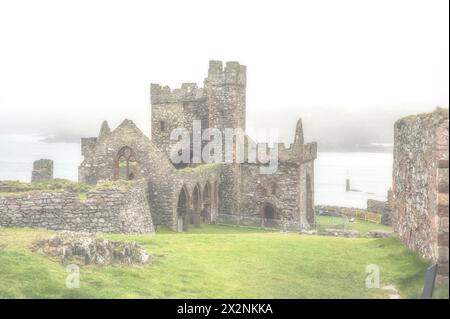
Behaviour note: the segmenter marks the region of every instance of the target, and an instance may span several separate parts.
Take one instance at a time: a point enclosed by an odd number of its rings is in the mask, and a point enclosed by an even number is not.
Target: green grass
[[[358,230],[363,237],[367,236],[368,231],[378,230],[387,231],[392,231],[392,228],[388,226],[380,224],[377,224],[361,220],[356,219],[353,223],[347,222],[345,225],[346,229],[354,230]],[[318,229],[321,230],[328,228],[335,228],[342,229],[344,224],[344,218],[339,217],[327,216],[316,216],[316,224],[318,225]]]
[[[187,172],[201,172],[212,171],[221,168],[221,165],[216,163],[210,163],[206,164],[201,164],[194,167],[186,167],[180,170],[180,171]]]
[[[85,192],[80,192],[79,194],[78,192],[78,197],[80,201],[80,202],[84,202],[87,201],[87,193]]]
[[[131,267],[119,266],[109,267],[81,266],[80,289],[65,289],[65,279],[68,274],[63,266],[40,253],[33,253],[28,249],[33,241],[50,235],[50,231],[25,229],[0,229],[0,298],[224,298],[385,298],[387,293],[382,290],[365,288],[366,266],[370,264],[379,265],[382,284],[395,284],[403,298],[420,298],[427,263],[406,248],[395,238],[380,239],[323,237],[222,226],[204,225],[180,234],[163,229],[154,235],[126,235],[106,234],[107,239],[122,240],[134,240],[145,246],[154,259],[152,265]]]
[[[447,283],[436,287],[435,288],[433,295],[433,299],[449,299],[449,287],[448,283]]]
[[[76,192],[85,192],[91,189],[93,186],[64,179],[54,179],[54,180],[47,182],[29,183],[25,183],[17,181],[0,181],[0,185],[4,188],[9,188],[14,189],[14,193],[34,191],[64,190]]]

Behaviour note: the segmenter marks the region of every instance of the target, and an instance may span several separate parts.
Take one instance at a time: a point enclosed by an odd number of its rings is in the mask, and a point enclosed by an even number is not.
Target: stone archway
[[[312,226],[315,224],[315,212],[314,208],[313,197],[312,180],[309,174],[307,174],[306,177],[306,218],[309,224]]]
[[[190,222],[193,224],[198,225],[200,222],[200,218],[202,206],[201,196],[200,185],[196,184],[192,193],[192,214]]]
[[[177,211],[177,221],[182,219],[182,230],[187,230],[189,221],[190,209],[188,192],[185,186],[183,186],[178,196]]]
[[[201,212],[201,218],[203,223],[210,223],[211,221],[212,202],[211,185],[208,180],[204,187],[203,194],[203,208]]]
[[[132,180],[136,178],[138,173],[138,164],[134,150],[128,146],[124,146],[118,152],[115,160],[114,173],[114,179],[117,180],[119,179],[124,180]]]

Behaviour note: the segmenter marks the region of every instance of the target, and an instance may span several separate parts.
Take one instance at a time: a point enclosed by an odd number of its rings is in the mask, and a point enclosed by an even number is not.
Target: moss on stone
[[[87,199],[87,193],[85,192],[80,192],[79,194],[78,192],[78,197],[80,201],[81,202],[85,202]]]
[[[101,182],[95,185],[92,185],[90,190],[94,191],[98,190],[117,189],[128,190],[133,187],[134,184],[135,186],[136,181],[117,180],[115,181],[107,181]]]
[[[33,190],[20,191],[12,192],[2,192],[0,193],[0,197],[7,198],[22,197],[27,195],[42,194],[51,192],[52,193],[58,192],[62,192],[65,190],[63,189],[37,189]]]
[[[51,190],[65,190],[75,192],[85,192],[89,190],[92,186],[87,184],[80,183],[64,179],[55,179],[49,182],[29,183],[25,183],[17,181],[0,181],[0,190],[6,193],[16,192],[38,191],[42,190],[46,191]]]
[[[180,171],[184,172],[197,173],[201,172],[212,171],[221,167],[221,164],[215,163],[209,163],[207,164],[203,164],[193,167],[187,167],[180,170]]]
[[[449,115],[449,110],[450,109],[437,107],[433,112],[416,114],[411,115],[404,117],[400,119],[395,122],[395,127],[399,127],[408,122],[419,120],[432,119],[437,119],[435,120],[443,119],[447,119],[448,121]]]

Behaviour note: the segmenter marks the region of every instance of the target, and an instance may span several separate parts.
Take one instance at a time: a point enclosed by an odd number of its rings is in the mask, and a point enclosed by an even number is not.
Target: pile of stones
[[[367,236],[367,237],[372,238],[383,238],[392,236],[393,234],[392,232],[388,231],[376,230],[372,230],[374,231],[368,231]]]
[[[358,237],[360,236],[360,232],[356,230],[352,230],[336,229],[324,229],[319,232],[319,235],[327,236],[344,237]]]
[[[140,245],[135,242],[111,241],[100,238],[93,234],[76,232],[63,231],[50,238],[36,241],[32,246],[32,250],[45,253],[49,256],[57,258],[64,264],[93,265],[107,266],[108,265],[144,265],[151,262],[151,257]]]

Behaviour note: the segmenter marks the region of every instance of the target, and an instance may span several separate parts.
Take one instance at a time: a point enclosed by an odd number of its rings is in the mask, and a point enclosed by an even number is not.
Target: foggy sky
[[[113,128],[126,118],[132,119],[148,136],[150,115],[150,83],[158,83],[176,88],[183,82],[196,82],[201,86],[210,60],[238,61],[247,66],[247,125],[254,127],[280,127],[282,140],[290,142],[293,137],[296,119],[302,117],[307,141],[316,140],[322,144],[339,145],[362,144],[371,142],[388,143],[392,141],[392,124],[397,117],[413,113],[431,111],[438,105],[449,105],[449,9],[447,0],[401,1],[229,1],[26,1],[17,0],[0,2],[0,134],[30,134],[70,141],[97,134],[102,120],[107,119]]]

